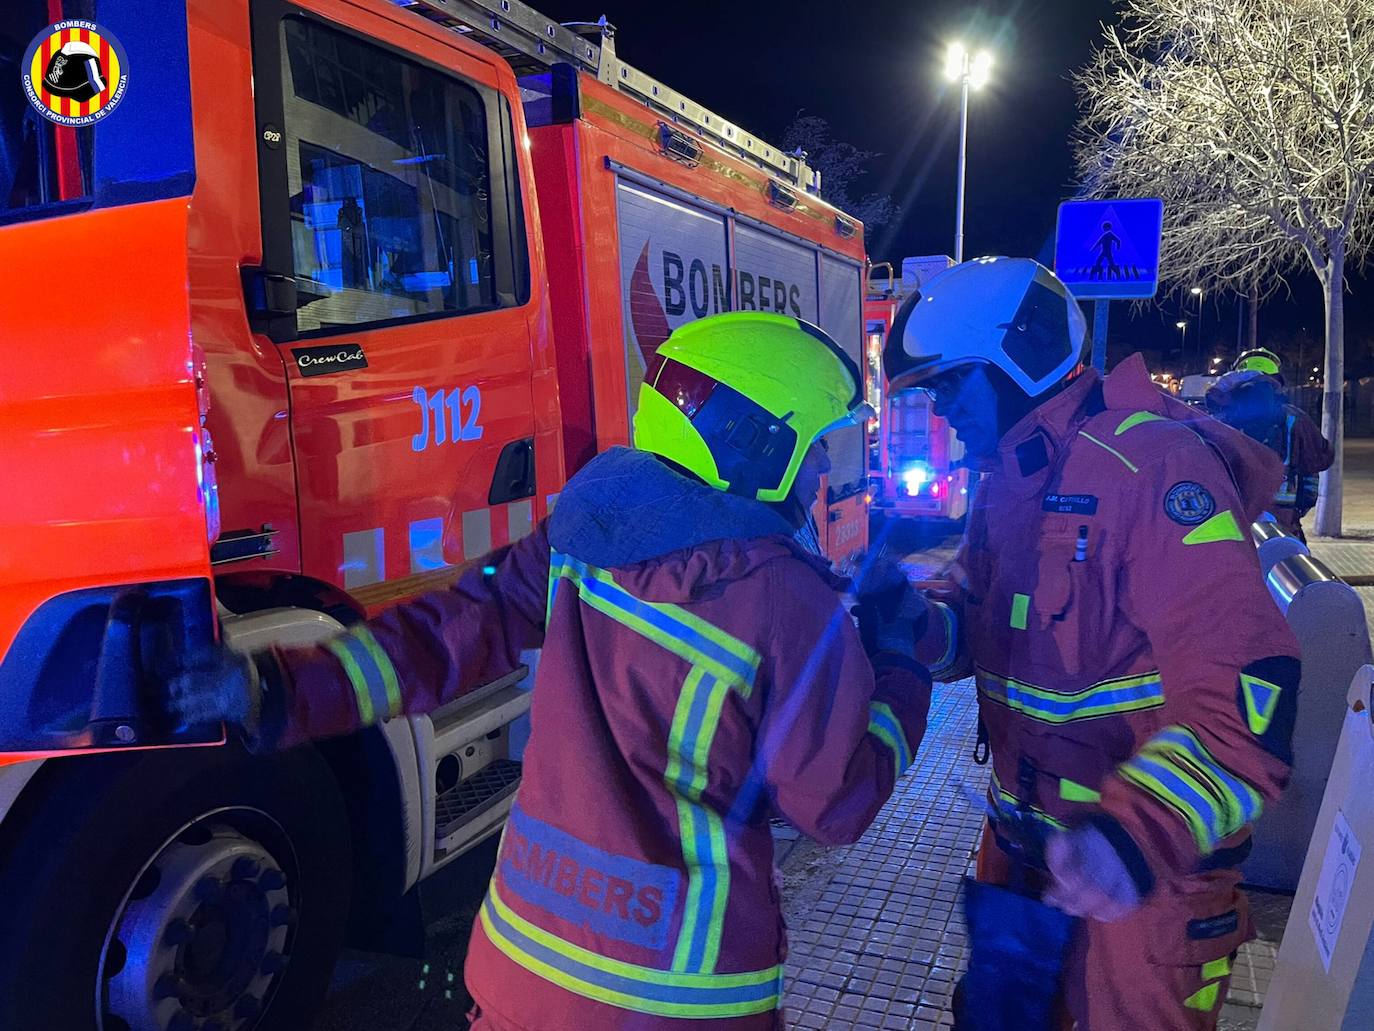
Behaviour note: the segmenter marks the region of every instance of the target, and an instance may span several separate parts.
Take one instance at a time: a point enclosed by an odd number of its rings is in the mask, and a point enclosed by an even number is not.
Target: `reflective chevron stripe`
[[[895,773],[899,776],[910,766],[914,757],[901,724],[889,706],[882,702],[870,702],[870,718],[868,730],[882,741],[892,752],[895,765]]]
[[[733,686],[739,687],[746,698],[751,691],[760,661],[758,653],[742,641],[677,605],[642,600],[620,587],[609,572],[556,552],[551,556],[550,575],[551,583],[550,606],[556,596],[559,581],[566,579],[574,584],[583,602]]]
[[[1119,769],[1122,776],[1178,813],[1188,825],[1201,852],[1205,855],[1215,850],[1221,841],[1256,819],[1262,810],[1262,798],[1255,788],[1220,764],[1190,728],[1172,725],[1151,738],[1130,761]]]
[[[345,633],[325,642],[324,647],[340,661],[354,690],[361,722],[365,726],[400,715],[401,709],[401,696],[394,666],[369,629],[364,625],[359,625]]]
[[[479,916],[484,930],[496,948],[521,967],[571,992],[616,1007],[642,1013],[692,1019],[728,1018],[768,1012],[776,1008],[781,997],[782,969],[780,965],[761,971],[732,974],[683,973],[641,966],[611,959],[558,937],[520,917],[503,902],[493,882]]]
[[[984,698],[1041,721],[1058,724],[1144,710],[1164,705],[1164,693],[1159,673],[1155,671],[1139,675],[1106,680],[1074,692],[1059,692],[1007,677],[1003,677],[981,668],[977,671],[978,691]]]

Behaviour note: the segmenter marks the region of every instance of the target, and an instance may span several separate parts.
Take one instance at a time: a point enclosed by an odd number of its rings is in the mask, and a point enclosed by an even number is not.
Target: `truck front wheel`
[[[351,865],[347,816],[336,784],[325,762],[310,748],[271,757],[250,758],[229,747],[59,759],[42,768],[0,827],[0,893],[5,912],[0,924],[0,1006],[8,1027],[109,1031],[273,1031],[305,1028],[327,985],[348,916]]]

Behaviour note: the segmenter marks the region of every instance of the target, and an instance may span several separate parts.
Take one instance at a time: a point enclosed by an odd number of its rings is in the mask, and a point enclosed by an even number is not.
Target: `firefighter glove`
[[[1086,825],[1069,831],[1052,835],[1045,846],[1046,863],[1052,877],[1052,884],[1045,896],[1045,901],[1069,914],[1105,922],[1117,921],[1131,914],[1142,903],[1141,893],[1126,863],[1106,836],[1096,826]]]
[[[878,562],[870,568],[857,584],[857,604],[853,610],[865,648],[870,656],[885,652],[913,658],[917,641],[924,631],[928,615],[928,606],[911,586],[903,570],[894,562]]]
[[[205,662],[176,669],[167,679],[167,699],[169,713],[182,724],[191,726],[222,722],[244,729],[251,736],[256,733],[262,710],[262,683],[256,663],[250,657],[216,644]]]

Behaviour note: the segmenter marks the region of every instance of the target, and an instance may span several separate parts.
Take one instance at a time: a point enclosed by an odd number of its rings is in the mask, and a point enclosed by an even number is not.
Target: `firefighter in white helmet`
[[[977,875],[982,882],[1005,883],[1019,876],[1046,901],[1082,919],[1067,945],[1058,986],[1042,984],[1039,1013],[1000,996],[1033,997],[1025,971],[1051,969],[1035,954],[1051,947],[1028,936],[1022,958],[974,942],[963,1027],[1046,1027],[1056,1005],[1091,1031],[1212,1028],[1220,1011],[1235,951],[1252,933],[1236,869],[1249,847],[1249,825],[1286,784],[1299,672],[1297,643],[1264,588],[1247,526],[1270,501],[1283,473],[1270,450],[1156,389],[1137,354],[1103,378],[1081,368],[1086,324],[1076,303],[1052,272],[1027,259],[984,258],[943,271],[903,305],[883,358],[893,388],[924,387],[984,474],[972,502],[966,536],[918,654],[942,681],[974,673],[993,769]]]

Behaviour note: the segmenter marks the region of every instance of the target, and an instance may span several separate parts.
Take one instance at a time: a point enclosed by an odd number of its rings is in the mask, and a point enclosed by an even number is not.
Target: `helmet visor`
[[[866,401],[862,401],[852,407],[847,414],[821,428],[816,435],[815,439],[819,439],[836,430],[854,426],[863,427],[871,420],[877,417],[877,413],[873,406]]]
[[[1278,365],[1273,360],[1261,355],[1255,355],[1243,359],[1238,365],[1238,369],[1242,371],[1254,371],[1270,375],[1277,375],[1279,371]]]

